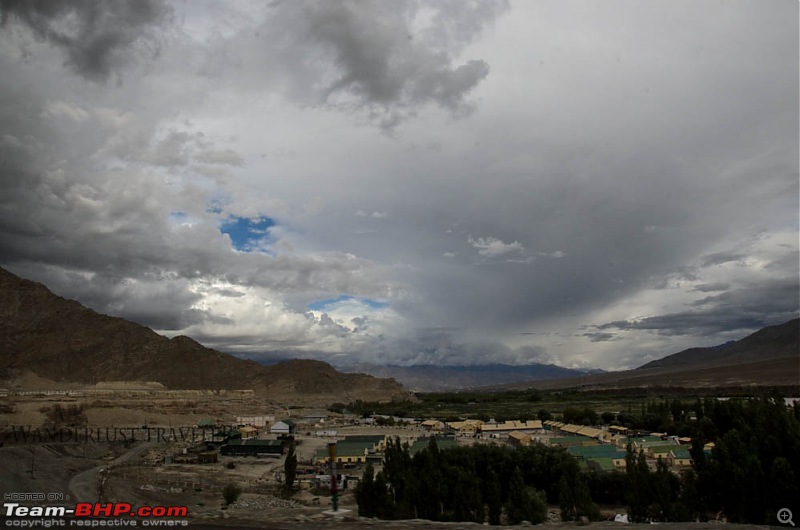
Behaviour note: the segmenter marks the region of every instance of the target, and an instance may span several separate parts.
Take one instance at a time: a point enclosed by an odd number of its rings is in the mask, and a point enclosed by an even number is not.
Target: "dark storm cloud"
[[[36,37],[62,50],[66,57],[66,64],[77,73],[91,79],[103,80],[126,64],[130,58],[131,48],[136,44],[142,45],[140,49],[152,56],[158,52],[158,46],[151,30],[153,25],[159,24],[169,15],[170,9],[159,0],[115,0],[98,2],[91,0],[34,0],[30,1],[0,0],[0,13],[3,27],[7,27],[10,19],[17,20],[29,27]]]
[[[787,321],[800,315],[798,295],[800,291],[800,281],[796,278],[772,280],[746,285],[722,294],[709,296],[691,303],[692,310],[665,314],[635,320],[615,321],[593,327],[599,330],[610,330],[631,331],[640,330],[653,331],[664,336],[691,335],[702,336],[741,330],[754,331],[768,325],[773,325]]]
[[[733,252],[720,252],[718,253],[709,254],[703,257],[702,267],[710,267],[724,264],[730,262],[741,261],[747,257],[745,254]]]
[[[729,283],[720,282],[718,283],[709,283],[696,285],[692,290],[698,292],[710,292],[725,291],[731,287]]]
[[[190,335],[227,351],[297,351],[400,363],[522,363],[546,359],[613,367],[614,351],[672,351],[666,339],[695,343],[710,333],[727,333],[789,318],[797,312],[798,114],[797,8],[785,4],[627,3],[618,13],[595,4],[543,3],[506,3],[455,1],[282,2],[256,7],[242,3],[174,3],[175,17],[155,3],[16,3],[0,0],[5,20],[0,36],[0,245],[0,264],[96,308]],[[223,232],[225,219],[273,219],[269,239],[254,235],[254,245],[237,249]],[[384,306],[309,313],[309,303],[345,296],[379,300]],[[135,59],[159,50],[144,72]],[[118,74],[126,83],[86,83]],[[395,135],[375,134],[375,124]]]
[[[418,33],[413,26],[413,20],[422,4],[404,2],[392,3],[368,2],[308,3],[305,12],[309,22],[309,40],[318,42],[326,54],[330,54],[340,69],[340,77],[324,90],[326,100],[336,102],[337,93],[342,92],[355,98],[358,103],[395,111],[432,102],[457,114],[467,114],[474,108],[465,98],[489,73],[489,65],[482,59],[471,59],[460,65],[454,64],[451,53],[470,41],[489,23],[509,6],[504,2],[473,1],[459,5],[433,3],[428,6],[436,11],[435,20],[449,19],[457,23],[437,28],[433,35],[443,41],[437,48],[433,39],[427,39],[424,30]]]
[[[131,113],[51,101],[43,92],[51,88],[44,84],[25,91],[25,79],[11,76],[0,79],[0,247],[3,264],[19,272],[28,269],[32,278],[45,282],[52,279],[48,269],[34,266],[38,263],[57,265],[69,271],[94,272],[101,263],[102,275],[114,275],[117,280],[138,279],[146,283],[166,273],[180,279],[228,278],[243,285],[305,291],[321,289],[332,293],[344,289],[358,294],[380,283],[363,270],[364,262],[341,253],[324,257],[284,253],[280,256],[254,255],[236,256],[218,226],[225,215],[206,212],[208,194],[191,180],[181,183],[181,173],[187,165],[241,165],[241,157],[218,147],[200,132],[169,131],[161,138],[147,138],[154,133],[147,117],[138,119]],[[58,294],[83,297],[99,312],[112,305],[116,295],[102,286],[102,282],[95,282],[72,293],[68,288]],[[171,225],[169,221],[173,211],[190,212],[197,219],[184,225]],[[94,161],[110,155],[128,162],[127,166],[109,168]],[[177,314],[190,304],[191,295],[171,297]],[[151,166],[169,168],[168,177],[150,170]],[[172,187],[171,180],[180,182],[179,193]],[[164,329],[172,329],[174,322],[169,322]],[[66,288],[66,281],[55,284]],[[85,290],[94,289],[92,297]]]
[[[468,96],[490,73],[490,64],[482,58],[456,59],[458,53],[509,7],[507,1],[433,2],[402,1],[384,2],[346,0],[334,2],[319,1],[274,3],[261,24],[229,39],[220,48],[209,53],[203,72],[207,76],[237,77],[252,88],[277,87],[291,100],[359,114],[389,132],[430,104],[446,109],[451,115],[462,117],[472,113],[476,104]],[[242,49],[253,45],[254,31],[259,52]],[[427,14],[431,20],[422,23],[417,20]]]
[[[616,336],[615,334],[609,333],[593,332],[589,332],[582,335],[586,337],[592,342],[605,342],[613,340]]]

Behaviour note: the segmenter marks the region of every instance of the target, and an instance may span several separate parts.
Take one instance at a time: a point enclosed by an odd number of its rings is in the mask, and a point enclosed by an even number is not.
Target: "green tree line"
[[[504,520],[512,524],[525,520],[535,523],[545,521],[548,503],[561,503],[563,515],[570,520],[584,516],[597,519],[600,513],[590,497],[588,484],[575,461],[564,449],[540,445],[513,449],[495,445],[478,445],[440,450],[433,437],[428,447],[412,456],[407,445],[397,439],[387,444],[383,469],[377,473],[369,465],[355,491],[360,515],[385,519],[421,518],[440,521],[468,521],[497,524]]]
[[[542,521],[546,514],[546,504],[559,505],[563,519],[598,518],[597,503],[626,507],[633,521],[682,521],[703,520],[720,512],[731,522],[775,525],[777,510],[787,507],[800,514],[800,406],[787,409],[782,398],[773,396],[747,399],[718,400],[711,398],[690,402],[668,401],[643,404],[639,418],[657,418],[664,431],[691,436],[694,468],[677,475],[662,462],[652,469],[643,455],[628,448],[626,472],[585,471],[564,449],[537,444],[519,448],[491,445],[477,445],[439,451],[434,439],[428,448],[411,456],[407,445],[395,440],[388,443],[383,469],[377,473],[368,467],[356,493],[360,515],[389,519],[418,518],[447,521],[504,522]],[[702,445],[713,440],[716,446],[707,454]],[[575,413],[586,417],[585,409]]]

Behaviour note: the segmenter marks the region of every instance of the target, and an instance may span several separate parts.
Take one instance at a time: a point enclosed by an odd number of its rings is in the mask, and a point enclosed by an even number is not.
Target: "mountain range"
[[[15,387],[25,380],[52,388],[113,382],[157,383],[169,389],[252,389],[259,394],[284,401],[299,397],[315,396],[318,401],[376,401],[407,398],[411,395],[400,382],[413,390],[444,391],[478,387],[511,388],[535,387],[545,389],[571,388],[596,389],[667,386],[698,387],[756,385],[800,385],[800,318],[761,330],[742,339],[711,348],[691,348],[648,363],[637,369],[618,372],[592,373],[543,364],[516,366],[493,364],[474,366],[383,366],[364,364],[346,368],[344,374],[326,363],[312,360],[291,360],[267,366],[210,349],[185,336],[166,338],[143,326],[119,318],[101,315],[75,301],[56,296],[41,284],[20,278],[0,267],[0,385]]]
[[[603,370],[583,370],[571,369],[552,364],[509,365],[505,364],[462,365],[420,365],[402,366],[361,363],[351,366],[339,368],[344,371],[353,371],[366,373],[378,377],[392,377],[412,391],[435,392],[474,388],[524,382],[561,379],[596,373],[603,373]]]
[[[355,399],[376,401],[406,398],[409,393],[395,380],[376,378],[366,374],[342,373],[322,361],[296,360],[265,366],[205,347],[185,335],[168,339],[143,326],[118,318],[99,314],[75,301],[58,297],[41,284],[21,278],[0,267],[0,382],[8,387],[33,375],[38,384],[58,388],[76,384],[87,385],[109,382],[159,383],[169,389],[253,389],[256,393],[279,400],[315,396],[321,400],[348,402]]]
[[[691,348],[648,363],[638,368],[640,370],[649,370],[659,368],[692,366],[700,364],[707,366],[730,365],[787,358],[800,361],[800,319],[793,319],[783,324],[766,327],[738,341],[731,341],[718,346],[702,348]]]
[[[785,386],[800,387],[800,319],[794,319],[784,323],[766,327],[739,340],[713,347],[691,348],[648,363],[636,369],[526,384],[509,385],[514,388],[533,386],[544,389],[579,388],[584,390],[641,387],[683,387],[692,388],[734,386]]]

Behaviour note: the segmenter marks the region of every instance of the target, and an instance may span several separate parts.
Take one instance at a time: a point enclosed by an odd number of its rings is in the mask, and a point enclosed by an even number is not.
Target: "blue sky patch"
[[[231,216],[222,221],[219,228],[221,232],[229,236],[235,249],[240,251],[247,252],[252,251],[256,246],[257,242],[266,238],[269,234],[269,229],[277,224],[272,219],[265,216],[255,218],[251,218]]]
[[[334,298],[319,300],[311,303],[307,306],[310,310],[319,311],[326,311],[343,302],[354,301],[367,305],[372,309],[379,309],[387,307],[387,303],[363,297],[356,297],[348,295],[342,295]]]
[[[169,219],[173,224],[177,224],[179,225],[188,222],[188,216],[185,212],[181,211],[172,211],[169,215]]]

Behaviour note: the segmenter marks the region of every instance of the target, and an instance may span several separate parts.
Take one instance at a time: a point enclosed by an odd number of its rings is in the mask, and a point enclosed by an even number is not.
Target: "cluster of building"
[[[386,448],[387,435],[350,435],[332,443],[334,446],[333,457],[339,469],[344,470],[371,463],[377,467],[383,465],[383,454]],[[430,446],[433,438],[441,451],[457,447],[456,437],[450,433],[441,435],[421,436],[409,445],[409,451],[412,456]],[[325,488],[330,487],[331,481],[331,476],[327,474],[318,474],[314,475],[302,475],[298,477],[298,482],[301,487],[306,485],[310,487]],[[330,447],[324,447],[316,451],[313,458],[313,464],[319,468],[327,468],[331,461]],[[338,490],[347,489],[359,477],[337,472]]]
[[[543,423],[538,420],[530,420],[526,421],[514,420],[500,422],[490,421],[486,422],[479,420],[469,419],[464,421],[450,422],[444,422],[437,420],[427,420],[420,423],[422,428],[430,432],[439,432],[465,436],[472,436],[484,438],[504,438],[514,433],[521,434],[531,434],[543,431]]]
[[[410,453],[415,454],[429,445],[432,437],[442,451],[458,445],[457,439],[464,437],[495,440],[515,446],[527,446],[533,443],[544,443],[565,448],[581,465],[589,469],[604,471],[626,468],[627,448],[629,444],[636,453],[644,455],[653,470],[660,461],[677,471],[692,466],[692,459],[688,449],[691,439],[650,432],[633,431],[621,426],[600,427],[579,425],[550,420],[544,422],[537,420],[484,421],[472,419],[450,422],[431,419],[412,423],[430,433],[419,438],[410,445]],[[237,417],[238,431],[218,444],[222,455],[279,455],[285,453],[297,429],[297,424],[291,420],[276,421],[272,416]],[[388,435],[374,435],[349,435],[335,442],[333,457],[341,469],[359,467],[370,462],[377,466],[381,466]],[[330,448],[324,446],[313,455],[312,464],[318,467],[327,466],[331,460]],[[338,431],[329,428],[315,431],[316,436],[338,439]],[[275,439],[265,439],[267,433],[275,435]],[[197,426],[205,426],[202,420]],[[710,451],[711,445],[705,448]]]
[[[425,430],[461,435],[471,435],[476,437],[498,439],[515,446],[527,446],[537,442],[565,448],[581,465],[591,469],[607,471],[626,468],[627,447],[629,443],[637,454],[642,453],[653,470],[660,460],[677,471],[692,466],[692,459],[688,449],[692,439],[668,436],[664,433],[633,431],[621,426],[612,426],[605,428],[572,424],[553,420],[543,421],[527,421],[483,422],[479,420],[469,420],[447,423],[435,420],[427,420],[420,424]],[[449,447],[448,436],[438,439],[439,447]],[[455,437],[449,438],[455,445]],[[705,449],[710,450],[711,444]]]
[[[691,438],[668,436],[664,433],[645,433],[638,431],[632,431],[622,426],[611,426],[606,429],[570,424],[554,421],[546,421],[545,428],[559,435],[547,439],[550,444],[563,447],[583,465],[591,469],[602,470],[624,469],[626,465],[627,448],[629,444],[636,454],[643,454],[652,470],[660,460],[677,471],[692,466],[692,459],[688,448],[691,443]]]
[[[290,444],[294,441],[297,425],[293,420],[275,421],[275,416],[245,416],[236,418],[236,423],[232,425],[221,424],[218,420],[208,418],[200,419],[195,427],[204,431],[202,439],[198,440],[205,449],[199,452],[196,447],[194,451],[186,451],[181,455],[174,455],[168,458],[169,463],[213,463],[218,461],[218,455],[231,456],[279,456],[286,453]],[[265,437],[270,434],[275,436],[272,440]]]
[[[386,444],[386,435],[349,435],[336,442],[334,446],[334,458],[336,463],[348,467],[354,466],[358,464],[365,464],[370,461],[377,464],[382,463],[382,454]],[[331,459],[330,451],[327,446],[316,451],[312,461],[316,465],[322,465],[330,463]]]

